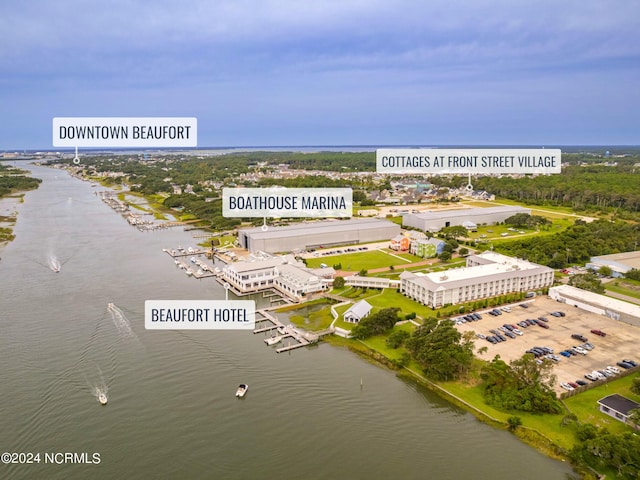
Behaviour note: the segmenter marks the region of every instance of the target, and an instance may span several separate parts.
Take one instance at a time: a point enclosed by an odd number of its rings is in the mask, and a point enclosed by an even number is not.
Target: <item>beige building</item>
[[[541,265],[491,252],[484,253],[467,257],[467,266],[442,272],[423,274],[408,272],[403,272],[400,276],[401,283],[400,290],[406,296],[422,304],[435,308],[450,304],[457,304],[517,292],[523,292],[540,289],[552,285],[554,278],[554,273],[552,269]]]
[[[240,261],[227,265],[222,272],[222,280],[231,285],[238,294],[247,294],[274,289],[291,299],[295,301],[302,301],[306,295],[327,290],[331,284],[335,272],[332,268],[316,269],[309,269],[303,263],[297,262],[293,256],[287,255],[251,261]]]

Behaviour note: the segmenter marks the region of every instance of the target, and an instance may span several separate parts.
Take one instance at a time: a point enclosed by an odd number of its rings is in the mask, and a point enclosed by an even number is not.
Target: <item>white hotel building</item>
[[[273,289],[296,301],[301,301],[308,294],[322,291],[328,289],[331,284],[335,272],[333,268],[315,269],[308,269],[303,263],[297,262],[292,255],[287,255],[251,261],[239,261],[225,266],[222,271],[222,280],[231,285],[236,292],[241,295]]]
[[[491,252],[485,252],[478,255],[472,255],[467,258],[467,266],[442,272],[423,274],[416,274],[409,272],[403,272],[400,276],[401,283],[400,290],[404,295],[420,303],[434,308],[438,308],[448,304],[457,304],[517,292],[523,292],[540,289],[552,285],[554,278],[554,273],[553,269],[526,261]]]

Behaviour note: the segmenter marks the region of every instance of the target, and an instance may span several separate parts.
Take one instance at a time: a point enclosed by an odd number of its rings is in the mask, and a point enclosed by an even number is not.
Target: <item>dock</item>
[[[269,308],[256,310],[256,327],[253,332],[255,334],[267,332],[273,330],[278,330],[278,334],[281,338],[280,342],[287,345],[275,349],[277,353],[284,353],[302,347],[308,346],[317,342],[322,336],[333,333],[333,329],[329,328],[321,332],[311,333],[302,331],[297,329],[291,325],[285,325],[269,312]],[[268,325],[257,325],[264,323]]]

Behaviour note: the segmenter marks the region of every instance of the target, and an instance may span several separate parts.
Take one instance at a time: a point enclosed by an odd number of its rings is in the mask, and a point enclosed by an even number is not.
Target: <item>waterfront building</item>
[[[311,222],[303,222],[281,227],[270,227],[265,231],[262,227],[243,229],[238,230],[238,242],[241,247],[253,252],[261,251],[270,253],[289,252],[296,250],[307,250],[388,240],[400,234],[400,226],[388,220],[373,218],[363,218],[365,219],[330,220]]]
[[[400,290],[406,296],[424,305],[437,308],[450,304],[456,304],[517,292],[525,292],[544,288],[553,284],[554,273],[551,268],[526,261],[491,252],[484,253],[467,257],[467,267],[452,269],[446,271],[423,274],[405,271],[400,276],[401,283]]]
[[[357,323],[364,318],[370,314],[372,307],[367,301],[363,299],[356,303],[352,306],[344,313],[343,318],[345,322],[352,323]]]
[[[335,274],[334,268],[310,269],[290,255],[286,255],[251,261],[243,261],[235,262],[224,267],[222,271],[222,280],[230,284],[239,294],[247,294],[274,289],[294,301],[302,301],[306,295],[323,291],[328,289]]]

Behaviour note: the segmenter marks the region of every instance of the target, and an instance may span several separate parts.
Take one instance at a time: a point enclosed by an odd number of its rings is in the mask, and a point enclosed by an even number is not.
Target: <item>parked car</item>
[[[580,334],[573,334],[572,333],[571,338],[576,339],[582,342],[587,342],[588,340],[587,338]]]
[[[592,381],[594,381],[598,380],[598,377],[594,376],[592,373],[588,373],[584,375],[584,377]]]
[[[633,365],[624,361],[620,361],[615,364],[625,369],[628,369],[633,368]]]
[[[481,333],[477,333],[476,336],[481,339],[485,339],[486,337],[485,335]]]
[[[561,383],[560,386],[566,390],[569,391],[571,391],[575,389],[570,385],[567,383]]]
[[[527,322],[523,321],[521,321],[517,323],[517,325],[523,328],[527,328],[529,326]]]
[[[549,321],[546,317],[542,316],[538,317],[538,320],[540,320],[546,323]]]
[[[621,373],[620,372],[620,370],[616,367],[610,366],[605,367],[606,370],[611,372],[615,374]]]
[[[623,362],[627,363],[633,366],[634,367],[638,366],[638,362],[637,364],[635,361],[628,359],[623,359]]]
[[[488,336],[487,335],[486,340],[492,344],[496,344],[497,342],[497,341],[494,336]]]
[[[591,332],[592,333],[602,337],[605,337],[606,335],[606,333],[600,330],[596,329],[592,329]]]
[[[497,334],[496,336],[499,340],[499,341],[503,342],[506,341],[506,338],[500,334]]]
[[[505,335],[512,339],[515,339],[516,337],[516,335],[510,331],[506,330],[508,331],[504,332]]]
[[[583,344],[582,343],[581,347],[589,351],[594,349],[595,347],[591,343],[587,342]]]
[[[580,386],[584,386],[588,384],[588,383],[582,380],[578,379],[574,382],[576,383]]]
[[[573,349],[574,349],[579,353],[583,355],[586,355],[588,352],[584,349],[578,346],[574,346]]]
[[[546,323],[538,321],[540,322],[536,323],[541,327],[547,329],[549,329],[549,327]]]
[[[524,333],[520,330],[516,328],[515,328],[511,331],[514,333],[519,336],[522,336],[523,334]]]
[[[571,354],[568,352],[563,350],[563,351],[558,352],[561,353],[559,354],[567,358],[571,357]]]
[[[579,388],[579,385],[577,383],[573,382],[567,382],[568,384],[574,388],[574,389]]]
[[[519,305],[521,307],[527,309],[525,308],[529,308],[529,305],[525,303],[523,303]]]

